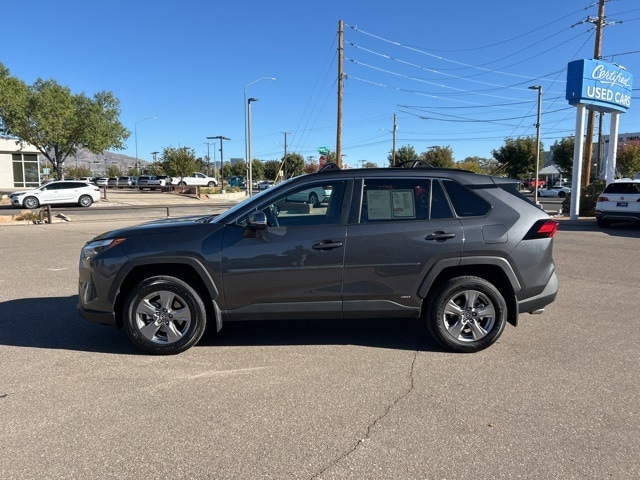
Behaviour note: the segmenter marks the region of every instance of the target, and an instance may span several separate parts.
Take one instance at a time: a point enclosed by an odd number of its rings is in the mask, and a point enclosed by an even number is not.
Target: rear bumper
[[[632,222],[640,222],[640,212],[609,211],[596,210],[595,215],[597,220],[615,221]]]
[[[106,325],[115,326],[115,317],[113,312],[105,312],[85,309],[81,304],[77,304],[77,311],[80,316],[87,321]]]
[[[543,291],[538,295],[523,300],[518,302],[518,313],[533,313],[544,308],[555,300],[559,286],[559,282],[556,273],[554,272],[548,282]]]

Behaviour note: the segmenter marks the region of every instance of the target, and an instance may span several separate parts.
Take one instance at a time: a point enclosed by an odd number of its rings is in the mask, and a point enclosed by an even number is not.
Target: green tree
[[[463,162],[458,163],[457,168],[473,171],[477,173],[487,174],[491,174],[498,169],[498,162],[494,159],[486,158],[475,156],[466,157]]]
[[[230,172],[229,177],[238,175],[239,176],[246,177],[246,170],[247,166],[245,162],[238,162],[230,166]]]
[[[483,173],[482,168],[479,161],[468,157],[468,158],[461,162],[456,163],[453,167],[463,170],[471,171],[477,173]]]
[[[283,162],[284,178],[289,178],[300,175],[304,174],[304,166],[305,164],[304,157],[298,153],[288,153],[287,156],[286,161]]]
[[[362,167],[365,168],[378,168],[378,167],[377,163],[368,161],[367,161],[363,163]]]
[[[420,154],[419,159],[424,161],[430,164],[434,167],[445,168],[452,168],[454,165],[453,152],[450,146],[443,147],[435,146],[428,149],[428,150]]]
[[[629,177],[633,178],[636,173],[640,172],[640,141],[628,141],[618,147],[616,164],[618,170],[623,177]]]
[[[264,166],[263,162],[259,160],[253,159],[252,162],[252,177],[253,181],[264,178],[265,173],[264,172]]]
[[[82,94],[72,94],[69,88],[59,85],[56,81],[39,79],[31,86],[16,78],[10,76],[9,70],[0,63],[0,129],[6,134],[17,138],[34,146],[50,163],[57,179],[64,178],[64,163],[69,155],[74,155],[81,146],[94,153],[99,153],[108,149],[124,149],[124,142],[130,134],[119,121],[120,110],[119,101],[111,92],[105,91],[98,92],[91,98]]]
[[[66,169],[67,177],[74,178],[93,177],[91,170],[87,167],[71,167]]]
[[[555,141],[551,149],[550,148],[553,161],[562,173],[568,176],[572,175],[574,151],[575,139],[572,135],[571,137],[563,137],[560,141]]]
[[[173,148],[175,147],[167,147],[163,149],[161,160],[159,163],[168,176],[180,178],[180,183],[184,177],[189,175],[198,169],[194,150],[187,147]]]
[[[503,146],[496,150],[492,150],[492,154],[498,163],[498,169],[507,173],[510,178],[528,178],[535,172],[536,154],[536,142],[535,138],[527,137],[525,138],[506,138]],[[542,152],[542,143],[539,148]]]
[[[264,178],[268,180],[275,180],[278,175],[280,170],[281,162],[276,160],[272,160],[264,162]]]
[[[396,164],[403,163],[401,162],[408,161],[417,160],[418,156],[413,146],[407,145],[408,146],[403,146],[396,150]],[[390,153],[387,158],[390,166],[394,166],[393,159],[393,153]]]

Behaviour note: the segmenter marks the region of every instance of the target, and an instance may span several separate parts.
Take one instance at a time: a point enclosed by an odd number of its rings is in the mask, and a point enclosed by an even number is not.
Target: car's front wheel
[[[79,206],[84,207],[89,207],[92,205],[93,201],[92,197],[88,195],[82,195],[79,199],[79,203],[78,201]]]
[[[507,306],[503,296],[493,284],[481,278],[472,276],[454,277],[445,283],[431,296],[427,319],[427,327],[436,340],[448,349],[458,352],[475,352],[486,348],[496,342],[503,332],[507,318]]]
[[[185,282],[177,278],[168,276],[155,276],[142,281],[129,294],[123,306],[123,323],[129,338],[143,351],[154,354],[175,354],[183,352],[198,342],[204,333],[207,324],[206,309],[202,299],[196,291]]]
[[[309,194],[308,203],[315,207],[319,207],[320,206],[320,202],[318,196],[315,192],[312,192]]]
[[[28,196],[30,197],[25,198],[23,202],[24,207],[30,209],[34,209],[39,207],[39,202],[37,198],[32,196]]]

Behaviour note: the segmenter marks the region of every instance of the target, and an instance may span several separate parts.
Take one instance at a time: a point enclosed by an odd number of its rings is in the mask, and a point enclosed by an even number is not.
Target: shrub
[[[606,185],[605,180],[597,180],[585,187],[582,187],[580,193],[579,216],[595,216],[595,206],[599,195],[604,189]],[[571,198],[569,196],[564,199],[562,206],[564,212],[571,212]]]

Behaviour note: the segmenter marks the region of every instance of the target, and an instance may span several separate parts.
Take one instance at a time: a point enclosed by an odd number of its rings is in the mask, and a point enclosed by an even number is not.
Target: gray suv
[[[420,318],[443,347],[459,352],[474,352],[492,345],[501,335],[507,322],[516,325],[520,313],[539,313],[556,298],[558,282],[552,257],[552,240],[559,224],[517,191],[519,181],[415,163],[406,168],[345,169],[329,164],[317,173],[292,178],[249,198],[220,215],[168,219],[107,232],[86,243],[80,254],[78,313],[88,321],[123,327],[134,344],[148,353],[174,355],[195,345],[208,327],[220,330],[225,322],[261,319],[304,319]],[[297,200],[320,188],[327,196],[322,203]]]

